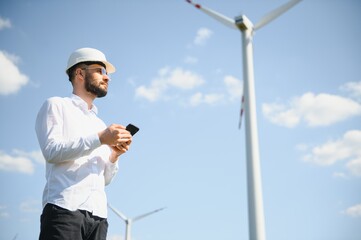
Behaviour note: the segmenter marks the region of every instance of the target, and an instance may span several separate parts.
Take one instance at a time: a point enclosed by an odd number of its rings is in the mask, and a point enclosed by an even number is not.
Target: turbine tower
[[[208,8],[203,7],[199,4],[194,3],[190,0],[186,0],[186,1],[223,24],[234,29],[241,31],[242,35],[243,70],[244,92],[245,131],[246,135],[247,181],[248,207],[249,231],[249,240],[266,240],[262,191],[260,162],[259,155],[258,130],[257,126],[256,105],[254,78],[253,55],[253,51],[252,40],[254,31],[261,28],[276,18],[301,1],[302,0],[292,0],[267,14],[255,25],[244,15],[239,16],[234,19],[229,18]]]
[[[118,216],[125,221],[126,226],[125,239],[126,240],[131,240],[131,228],[133,223],[146,217],[150,215],[165,209],[165,208],[156,209],[156,210],[143,214],[133,218],[128,218],[121,212],[113,207],[108,203],[108,207]]]

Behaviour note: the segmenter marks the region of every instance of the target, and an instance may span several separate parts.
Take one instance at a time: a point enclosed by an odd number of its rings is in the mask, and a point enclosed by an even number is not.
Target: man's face
[[[96,64],[92,64],[94,65],[90,65],[85,68],[82,69],[85,70],[85,78],[84,76],[85,84],[85,90],[95,95],[99,98],[106,96],[108,88],[108,83],[110,79],[105,70],[103,66]]]

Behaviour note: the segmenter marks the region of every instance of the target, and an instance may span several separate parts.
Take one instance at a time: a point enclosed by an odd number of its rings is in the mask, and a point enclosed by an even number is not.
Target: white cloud
[[[221,93],[210,93],[206,94],[199,92],[196,93],[190,97],[189,101],[189,105],[194,107],[198,106],[202,104],[214,105],[225,101],[225,99],[226,95]],[[230,75],[226,75],[228,76],[225,76],[223,82],[225,86],[226,90],[228,94],[228,98],[230,101],[237,100],[235,99],[240,100],[242,95],[243,89],[242,82],[238,79]]]
[[[37,213],[41,212],[41,202],[37,200],[29,200],[22,202],[20,205],[20,210],[23,212],[32,213],[36,212]]]
[[[359,82],[349,82],[341,86],[341,90],[343,90],[349,92],[350,92],[351,96],[359,100],[361,100],[361,81]]]
[[[24,157],[32,159],[38,163],[43,164],[45,164],[45,160],[41,151],[42,150],[39,150],[27,152],[24,151],[19,149],[14,149],[13,152],[13,154]]]
[[[354,159],[350,161],[346,164],[347,169],[352,173],[350,174],[357,176],[361,176],[361,155],[356,159]]]
[[[224,83],[227,89],[228,95],[229,93],[229,98],[231,101],[236,99],[239,100],[241,99],[243,91],[243,86],[241,81],[233,76],[228,75],[224,77]]]
[[[19,209],[21,213],[21,217],[19,220],[20,222],[25,223],[31,222],[34,221],[34,216],[38,216],[41,214],[42,210],[42,205],[41,201],[32,199],[27,199],[29,200],[24,200],[20,203],[19,208]]]
[[[349,216],[354,217],[361,217],[361,203],[356,205],[355,205],[348,208],[341,213],[343,213]]]
[[[361,104],[358,103],[350,99],[328,94],[320,94],[316,95],[310,92],[291,100],[288,106],[281,104],[274,103],[268,104],[263,104],[262,107],[263,114],[272,122],[279,125],[287,127],[295,127],[302,120],[306,122],[308,126],[314,127],[319,126],[327,126],[354,116],[361,114]]]
[[[185,63],[190,64],[194,64],[198,63],[199,59],[198,61],[198,58],[191,56],[187,56],[184,60]]]
[[[0,72],[0,95],[7,95],[15,93],[19,91],[21,87],[26,85],[29,81],[27,76],[21,73],[17,65],[16,64],[19,58],[17,56],[11,55],[8,54],[2,51],[0,51],[0,67],[1,65]]]
[[[348,178],[346,174],[342,172],[335,172],[334,174],[333,172],[333,177],[337,178],[341,178],[346,179]]]
[[[32,163],[28,158],[16,156],[11,156],[6,154],[2,152],[0,152],[0,170],[15,172],[25,173],[28,174],[32,174],[34,171],[34,167]]]
[[[2,218],[6,218],[10,216],[10,215],[7,211],[7,206],[1,205],[0,206],[0,219]]]
[[[165,67],[158,71],[158,75],[151,83],[149,87],[144,85],[140,86],[136,89],[136,97],[144,98],[152,102],[162,99],[168,98],[165,95],[167,90],[172,87],[176,89],[189,90],[193,89],[203,84],[204,82],[203,78],[199,75],[190,71],[184,70],[181,68],[170,69],[172,68]]]
[[[11,28],[11,23],[9,19],[4,19],[0,17],[0,30],[2,30],[6,28]]]
[[[347,161],[346,166],[350,173],[355,176],[361,176],[361,130],[350,130],[344,134],[342,138],[333,141],[329,141],[324,144],[319,146],[313,147],[310,154],[305,155],[303,159],[308,162],[319,165],[324,166],[329,166],[334,164],[340,161]]]
[[[190,97],[189,104],[194,107],[204,103],[205,104],[213,105],[223,100],[224,96],[223,94],[204,94],[199,92]]]
[[[151,102],[157,101],[161,95],[162,92],[161,89],[160,89],[155,86],[145,87],[147,86],[142,85],[136,89],[136,96],[139,97],[144,98]]]
[[[32,160],[33,160],[40,163],[44,163],[44,161],[40,151],[25,152],[20,150],[14,149],[12,155],[7,154],[4,152],[0,150],[0,170],[4,171],[15,172],[23,173],[28,174],[33,174],[34,170],[34,166]]]
[[[204,45],[209,38],[210,38],[213,33],[212,31],[206,28],[200,28],[197,32],[196,36],[194,40],[194,44],[197,45]]]
[[[286,110],[286,106],[280,104],[274,103],[270,104],[263,104],[262,107],[262,111],[266,118],[268,118],[271,122],[281,126],[290,127],[290,128],[296,126],[300,121],[300,117],[296,110],[291,108]]]
[[[203,77],[191,71],[183,69],[179,67],[174,68],[164,67],[159,70],[156,77],[151,82],[148,86],[142,85],[136,88],[135,93],[135,97],[145,99],[150,102],[163,101],[167,101],[177,99],[183,105],[195,107],[202,104],[213,105],[220,103],[226,103],[230,101],[239,100],[240,102],[243,90],[243,86],[241,81],[235,77],[230,75],[226,75],[223,80],[223,89],[217,88],[220,92],[213,92],[205,93],[202,91],[198,91],[190,96],[186,96],[179,94],[179,91],[175,93],[175,91],[180,90],[187,93],[205,84]]]
[[[198,75],[190,71],[186,71],[180,68],[177,68],[172,71],[167,79],[167,82],[171,85],[177,88],[182,89],[192,89],[203,84],[205,82],[204,81],[201,76]]]
[[[202,103],[203,95],[203,94],[199,92],[195,94],[191,97],[189,102],[191,106],[197,106],[201,104]]]

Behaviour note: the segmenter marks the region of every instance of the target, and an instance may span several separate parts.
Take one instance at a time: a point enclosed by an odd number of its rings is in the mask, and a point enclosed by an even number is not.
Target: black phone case
[[[132,136],[136,134],[139,130],[139,128],[132,124],[128,124],[126,127],[126,130],[130,132]]]

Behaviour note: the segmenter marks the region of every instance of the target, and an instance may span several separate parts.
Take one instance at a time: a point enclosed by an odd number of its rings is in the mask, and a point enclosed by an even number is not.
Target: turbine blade
[[[284,13],[295,5],[301,1],[302,0],[291,0],[285,4],[265,15],[254,27],[255,30],[259,29],[265,25],[272,21]]]
[[[132,219],[133,221],[134,222],[144,218],[150,215],[160,211],[166,208],[164,206],[163,208],[157,209],[148,213],[140,215],[136,217],[135,217]]]
[[[108,207],[117,215],[125,221],[127,222],[128,220],[126,216],[121,212],[113,207],[108,203]]]
[[[239,129],[241,129],[242,124],[242,120],[244,112],[244,105],[245,101],[244,94],[242,94],[241,106],[239,120]]]
[[[204,12],[205,13],[223,24],[234,29],[238,29],[237,25],[235,24],[235,20],[227,17],[223,15],[205,7],[203,7],[199,4],[194,3],[190,0],[185,0],[189,3],[193,5],[197,8]]]

